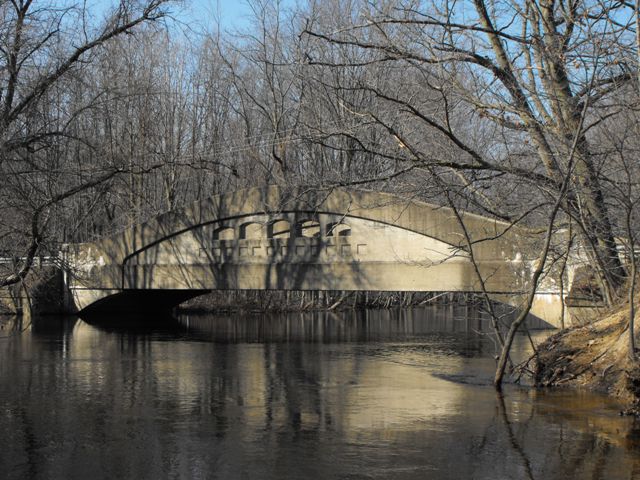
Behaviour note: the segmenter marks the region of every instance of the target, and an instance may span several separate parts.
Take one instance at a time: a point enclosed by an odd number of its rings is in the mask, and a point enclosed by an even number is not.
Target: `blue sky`
[[[197,24],[201,26],[212,27],[218,22],[223,30],[231,30],[248,26],[251,9],[246,0],[183,0],[171,3],[169,7],[176,19],[187,24]],[[119,0],[89,0],[85,5],[90,13],[98,22],[104,14],[117,6]],[[51,5],[77,5],[77,0],[44,0],[51,2]]]
[[[248,23],[248,17],[251,11],[245,0],[186,0],[183,4],[178,6],[176,10],[181,10],[185,11],[179,17],[185,21],[203,22],[207,26],[218,20],[223,30],[246,27]]]
[[[183,0],[169,4],[174,17],[180,22],[192,26],[197,30],[201,30],[197,27],[205,27],[211,29],[219,25],[222,30],[232,31],[236,29],[246,29],[250,24],[250,19],[252,11],[248,4],[248,0]],[[96,20],[100,19],[103,14],[116,6],[119,0],[88,0],[87,7]],[[66,2],[70,5],[76,4],[76,0],[48,0],[54,4]],[[282,7],[294,4],[293,0],[279,0]],[[275,2],[278,0],[267,0]]]

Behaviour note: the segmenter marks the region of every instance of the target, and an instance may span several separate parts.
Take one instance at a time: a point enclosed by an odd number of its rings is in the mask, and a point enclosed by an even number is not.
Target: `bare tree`
[[[637,250],[639,231],[638,227],[640,198],[640,185],[637,180],[640,176],[640,162],[638,162],[638,152],[640,151],[637,108],[628,108],[638,103],[637,92],[632,88],[626,88],[610,101],[610,110],[619,110],[622,106],[624,110],[611,119],[606,118],[609,112],[605,111],[600,112],[602,119],[602,126],[595,134],[600,149],[606,153],[606,162],[602,167],[607,193],[607,201],[618,214],[614,219],[619,245],[629,272],[627,290],[629,337],[629,357],[636,359],[635,328],[636,302],[635,298],[637,281]]]
[[[478,205],[504,217],[514,215],[506,209],[495,211],[484,191],[491,191],[496,176],[503,176],[519,186],[518,195],[535,196],[538,189],[558,194],[568,167],[571,146],[585,105],[588,123],[577,143],[574,168],[562,210],[574,220],[595,266],[605,299],[610,303],[616,299],[627,275],[618,254],[610,211],[607,207],[597,155],[589,133],[598,128],[599,119],[595,114],[612,94],[633,80],[633,54],[632,9],[618,2],[547,2],[527,0],[524,4],[507,0],[492,3],[476,0],[466,3],[385,3],[373,8],[369,3],[358,4],[360,15],[341,29],[323,29],[320,21],[322,5],[314,5],[305,32],[320,46],[309,51],[309,63],[333,69],[354,68],[355,63],[341,63],[323,53],[326,44],[368,52],[367,66],[380,65],[404,70],[399,82],[391,85],[368,81],[358,86],[375,96],[384,114],[358,111],[376,121],[397,144],[369,145],[363,135],[358,137],[364,146],[378,154],[404,162],[456,170],[465,180]],[[424,148],[425,137],[438,138],[442,148],[438,150]],[[478,134],[490,139],[484,146],[478,142]],[[440,102],[429,100],[439,93]]]
[[[0,174],[4,181],[0,208],[11,212],[4,220],[0,234],[4,249],[20,258],[13,269],[0,277],[0,286],[16,283],[24,279],[45,239],[56,209],[64,200],[96,187],[110,180],[124,168],[116,164],[105,170],[82,163],[69,170],[61,161],[62,149],[67,149],[72,141],[83,141],[71,135],[69,127],[84,108],[70,102],[63,85],[80,76],[82,71],[102,46],[117,37],[133,31],[146,23],[158,21],[166,15],[167,0],[150,0],[146,2],[120,1],[100,25],[93,23],[84,9],[72,6],[65,9],[55,8],[49,4],[41,5],[31,0],[14,0],[0,3],[0,55],[2,66],[0,73]]]

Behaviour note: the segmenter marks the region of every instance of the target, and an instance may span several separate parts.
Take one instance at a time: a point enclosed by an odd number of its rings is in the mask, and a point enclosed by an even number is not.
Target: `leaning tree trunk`
[[[575,197],[574,208],[582,227],[582,234],[585,245],[593,261],[600,282],[603,295],[607,303],[611,305],[619,295],[619,290],[625,283],[627,274],[620,258],[602,189],[595,169],[588,154],[582,152],[577,154],[574,178],[572,183]]]

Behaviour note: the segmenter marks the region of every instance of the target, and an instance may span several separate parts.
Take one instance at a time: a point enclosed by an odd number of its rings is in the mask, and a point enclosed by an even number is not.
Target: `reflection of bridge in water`
[[[255,314],[240,313],[228,315],[200,314],[179,314],[177,321],[186,331],[205,340],[224,343],[277,343],[298,342],[327,344],[361,342],[419,342],[448,335],[464,339],[458,354],[465,356],[470,343],[469,335],[478,340],[474,345],[478,348],[488,348],[495,354],[495,346],[489,339],[477,334],[493,331],[489,316],[476,306],[443,305],[433,305],[424,307],[377,309],[360,309],[337,312],[322,311]],[[533,329],[547,326],[545,322],[532,318],[528,326]]]
[[[239,191],[210,198],[183,210],[172,211],[96,243],[69,246],[67,281],[71,294],[69,300],[77,309],[121,309],[167,307],[214,289],[274,290],[479,292],[481,287],[469,255],[460,224],[451,210],[386,194],[339,189],[328,191],[288,191],[275,187]],[[536,241],[505,223],[469,213],[462,213],[463,223],[474,239],[474,258],[487,290],[496,301],[518,305],[527,289]],[[547,279],[536,297],[531,313],[554,325],[559,325],[561,293],[552,278]]]

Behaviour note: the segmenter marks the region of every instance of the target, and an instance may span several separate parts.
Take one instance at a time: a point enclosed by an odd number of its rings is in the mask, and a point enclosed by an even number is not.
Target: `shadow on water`
[[[104,332],[130,335],[163,334],[168,335],[172,334],[177,335],[176,339],[182,339],[190,330],[180,323],[177,318],[168,312],[152,312],[150,313],[114,314],[95,314],[88,316],[83,316],[81,320],[91,326]]]

